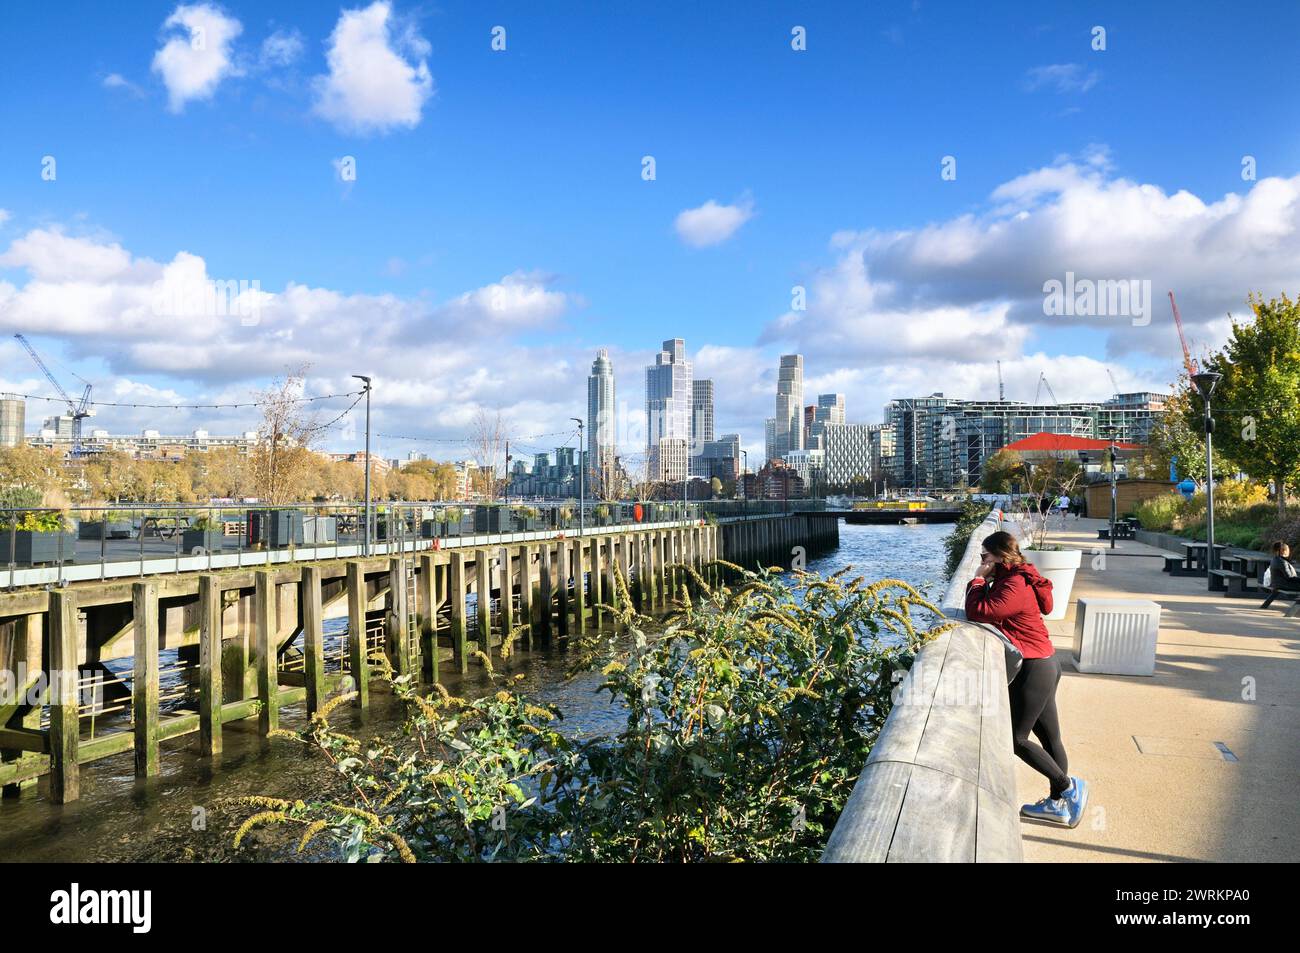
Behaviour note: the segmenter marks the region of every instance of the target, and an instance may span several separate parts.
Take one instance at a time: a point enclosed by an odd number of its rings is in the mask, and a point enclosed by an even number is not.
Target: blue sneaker
[[[1022,817],[1038,820],[1061,826],[1072,826],[1070,810],[1064,798],[1056,798],[1046,797],[1035,803],[1023,805],[1020,812]]]
[[[1061,795],[1061,799],[1066,803],[1070,816],[1069,827],[1074,828],[1078,826],[1082,819],[1083,813],[1087,805],[1089,792],[1087,782],[1075,776],[1070,776],[1071,786]]]

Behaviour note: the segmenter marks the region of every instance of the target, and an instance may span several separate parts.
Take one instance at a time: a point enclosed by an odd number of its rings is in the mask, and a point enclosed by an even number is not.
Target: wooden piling
[[[69,803],[79,798],[79,683],[76,597],[70,589],[60,588],[49,592],[50,631],[49,636],[49,675],[52,680],[50,706],[50,796],[55,803]]]
[[[539,596],[537,609],[539,625],[539,636],[543,645],[549,645],[552,627],[553,601],[554,597],[552,575],[551,546],[550,542],[543,542],[539,548]]]
[[[602,589],[602,549],[608,549],[612,552],[614,537],[607,537],[602,545],[601,536],[592,536],[589,543],[589,568],[588,575],[590,591],[591,619],[593,627],[598,629],[601,625],[602,613],[600,607],[605,598]]]
[[[349,635],[349,667],[356,695],[352,705],[363,710],[368,709],[369,667],[366,627],[366,610],[368,602],[363,566],[360,561],[351,560],[346,563],[345,574],[348,603]]]
[[[216,574],[204,573],[199,576],[200,648],[199,697],[199,749],[202,756],[220,755],[222,749],[222,700],[223,690],[222,667],[222,594]]]
[[[556,548],[556,567],[557,617],[559,634],[563,637],[567,635],[569,630],[568,611],[569,600],[568,595],[569,565],[567,540],[562,539],[557,541]]]
[[[391,661],[398,676],[408,675],[413,671],[414,663],[409,627],[410,621],[406,580],[406,562],[404,557],[395,557],[389,559],[389,613],[387,619],[388,636],[391,647]]]
[[[450,554],[448,592],[454,653],[460,671],[463,675],[468,669],[466,605],[466,573],[464,552],[454,549]]]
[[[491,653],[491,564],[490,551],[480,549],[475,551],[475,581],[477,596],[476,631],[479,651],[490,657]]]
[[[427,672],[432,682],[437,683],[439,679],[439,649],[437,635],[437,616],[438,598],[436,577],[437,571],[433,555],[423,553],[420,557],[420,564],[418,577],[417,600],[421,623],[420,633],[421,643],[421,655],[425,662],[422,666],[423,672]]]
[[[304,667],[304,682],[306,690],[306,708],[309,715],[318,711],[323,703],[325,694],[324,681],[322,588],[322,571],[319,565],[307,565],[303,567],[299,588],[299,604],[302,616]]]
[[[574,629],[579,636],[585,632],[586,624],[586,607],[587,601],[585,589],[584,548],[584,538],[578,538],[573,541],[570,563],[574,581]]]
[[[259,732],[264,736],[277,729],[279,724],[278,685],[278,646],[276,620],[277,616],[277,594],[275,581],[271,570],[258,570],[254,577],[254,610],[257,659],[257,679],[259,707]]]
[[[504,651],[510,651],[506,646],[514,627],[513,616],[513,590],[514,586],[511,550],[507,547],[501,547],[500,552],[500,604],[499,613],[501,633],[501,642]]]
[[[520,607],[520,623],[526,626],[523,633],[526,646],[531,649],[534,631],[536,627],[536,611],[533,585],[532,547],[526,544],[518,548]]]
[[[132,595],[134,644],[132,699],[135,777],[151,777],[159,774],[159,661],[158,657],[159,623],[157,583],[151,581],[132,584]]]

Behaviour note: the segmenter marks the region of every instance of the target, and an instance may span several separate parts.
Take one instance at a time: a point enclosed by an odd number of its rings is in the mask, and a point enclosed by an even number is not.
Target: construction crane
[[[1107,366],[1106,371],[1114,389],[1113,393],[1117,398],[1121,392],[1118,384],[1112,372]]]
[[[999,401],[1005,401],[1005,394],[1000,360],[996,362],[997,366],[998,381],[999,387]]]
[[[1197,369],[1196,363],[1192,360],[1184,329],[1174,295],[1171,289],[1168,293],[1183,353],[1185,366],[1188,372],[1189,379],[1195,376]]]
[[[23,335],[19,333],[14,336],[23,346],[58,394],[66,402],[72,421],[72,457],[77,458],[81,456],[82,421],[93,414],[89,409],[92,387],[91,383],[73,374],[86,385],[79,402],[74,402],[57,380],[39,355]]]
[[[1058,400],[1045,376],[1045,372],[1040,372],[1040,376],[1037,388],[1035,394],[1034,404],[1037,404],[1043,387],[1045,386],[1049,395],[1055,404],[1060,405]]]

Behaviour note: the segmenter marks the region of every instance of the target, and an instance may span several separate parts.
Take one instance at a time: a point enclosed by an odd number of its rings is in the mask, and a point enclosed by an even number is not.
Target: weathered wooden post
[[[302,613],[304,665],[304,682],[306,690],[306,708],[309,715],[318,711],[324,700],[323,614],[322,607],[322,571],[320,566],[308,564],[303,567],[299,588],[299,603]]]
[[[571,565],[574,582],[574,629],[580,635],[585,632],[586,624],[586,605],[584,555],[584,542],[582,538],[577,538],[573,542],[570,565]]]
[[[492,596],[491,573],[491,556],[489,550],[477,549],[475,553],[475,582],[477,595],[476,630],[479,651],[490,657],[491,651],[491,602]]]
[[[348,596],[349,640],[349,667],[356,696],[353,702],[354,707],[368,710],[369,664],[366,625],[366,613],[368,602],[363,564],[355,559],[346,563],[346,584]]]
[[[418,607],[421,623],[421,656],[428,664],[422,665],[422,669],[428,672],[432,682],[437,683],[439,679],[439,649],[437,637],[437,616],[438,598],[436,578],[437,574],[434,558],[431,554],[422,554],[420,558],[420,564],[418,578]]]
[[[44,672],[43,653],[43,640],[44,613],[29,613],[17,618],[14,623],[16,628],[13,658],[14,672],[18,676],[14,684],[13,707],[17,707],[28,697],[28,693],[41,681]],[[42,705],[29,705],[25,714],[19,716],[18,726],[39,733],[42,719]],[[5,797],[20,796],[22,791],[35,788],[39,782],[36,776],[4,785],[0,792]],[[37,751],[7,751],[5,761],[24,766],[43,758]],[[4,726],[5,715],[0,713],[0,726]]]
[[[65,588],[58,588],[49,593],[50,643],[49,674],[51,681],[50,718],[50,795],[54,803],[69,803],[79,798],[79,684],[77,618],[74,592]]]
[[[499,614],[501,630],[501,644],[505,646],[514,626],[513,619],[513,572],[511,550],[507,547],[502,547],[500,551],[500,603]]]
[[[152,581],[132,584],[134,647],[132,696],[132,707],[134,722],[134,757],[136,777],[152,777],[159,773],[159,688],[158,631],[159,621],[157,583]]]
[[[589,585],[590,589],[591,617],[593,627],[598,629],[601,625],[602,615],[601,605],[605,597],[602,592],[602,548],[611,548],[615,545],[613,537],[605,537],[602,546],[602,538],[598,536],[593,536],[590,541]]]
[[[387,620],[388,637],[395,670],[399,676],[410,674],[413,669],[412,647],[409,626],[409,611],[406,581],[406,563],[404,557],[398,556],[389,559],[389,602],[390,610]]]
[[[264,736],[278,728],[278,646],[276,620],[276,608],[277,594],[275,580],[271,570],[260,570],[255,573],[254,604],[256,643],[258,658],[257,678],[259,706],[259,731]]]
[[[606,602],[611,605],[617,605],[617,585],[615,579],[616,565],[613,540],[611,539],[607,550],[602,585],[602,593]]]
[[[222,594],[216,574],[206,573],[199,576],[200,632],[199,713],[199,745],[201,756],[219,755],[222,750],[222,712],[223,692],[222,669]]]
[[[533,633],[536,628],[536,611],[533,587],[532,547],[526,544],[518,548],[520,607],[520,622],[526,626],[524,633],[525,645],[531,649]]]
[[[559,539],[556,545],[556,556],[557,610],[559,632],[561,636],[567,636],[569,630],[568,615],[568,607],[569,553],[567,540]]]
[[[538,551],[539,559],[539,595],[538,604],[539,636],[543,645],[549,645],[552,627],[553,595],[551,547],[550,542],[543,542]]]
[[[458,550],[453,550],[450,555],[448,592],[454,652],[461,674],[467,673],[468,668],[466,605],[466,574],[464,553]]]

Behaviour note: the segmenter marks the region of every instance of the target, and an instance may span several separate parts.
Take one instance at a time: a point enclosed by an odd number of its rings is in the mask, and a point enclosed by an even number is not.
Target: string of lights
[[[264,401],[257,401],[230,403],[199,404],[184,403],[168,404],[91,401],[86,406],[119,408],[175,410],[211,410],[248,408],[262,406]],[[292,398],[293,403],[308,403],[353,397],[364,395],[364,391],[348,392],[308,397]],[[62,398],[18,393],[5,391],[5,395],[28,400],[36,400],[66,404]]]

